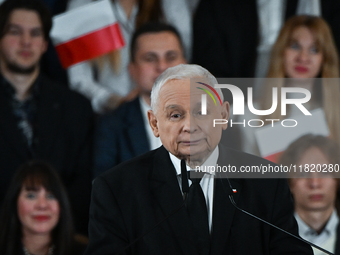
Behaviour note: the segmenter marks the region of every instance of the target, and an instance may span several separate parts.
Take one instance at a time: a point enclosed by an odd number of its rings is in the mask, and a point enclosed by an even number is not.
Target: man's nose
[[[317,178],[313,177],[309,179],[309,184],[310,188],[311,188],[315,189],[320,187],[321,185],[322,180],[321,178]]]
[[[170,68],[170,66],[166,60],[164,59],[160,59],[157,64],[157,69],[159,73],[163,73],[169,66]]]
[[[190,133],[192,133],[196,131],[197,129],[197,124],[195,120],[195,118],[194,118],[190,116],[191,117],[186,117],[184,121],[183,131]]]
[[[21,43],[24,45],[29,45],[31,42],[32,38],[30,34],[28,33],[23,33],[21,36]]]

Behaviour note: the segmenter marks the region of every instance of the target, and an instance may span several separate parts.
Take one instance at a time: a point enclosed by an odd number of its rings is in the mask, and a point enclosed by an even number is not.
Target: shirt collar
[[[127,16],[123,8],[119,2],[120,1],[113,1],[113,8],[116,8],[117,12],[118,10],[119,17],[118,21],[124,25],[128,25],[133,28],[135,27],[135,22],[139,9],[138,5],[136,3],[133,7],[129,19]]]
[[[300,235],[305,237],[308,236],[316,236],[317,234],[317,232],[306,224],[299,216],[295,211],[295,217],[298,224],[299,230]],[[336,209],[334,209],[332,214],[326,225],[323,230],[322,233],[324,233],[328,235],[335,232],[338,224],[339,222],[339,217],[338,217]]]
[[[4,92],[8,94],[7,95],[14,99],[16,94],[15,88],[12,85],[0,72],[0,86],[2,86],[6,92]],[[39,94],[40,86],[41,75],[38,75],[38,76],[33,83],[31,87],[31,92],[29,97],[27,98],[31,98],[31,95],[33,98],[37,98]]]
[[[150,107],[140,95],[139,100],[140,106],[143,113],[143,117],[148,120],[147,113],[147,111],[151,109],[151,105]]]
[[[201,166],[204,169],[211,169],[207,167],[209,166],[213,166],[215,167],[217,163],[217,161],[219,154],[218,146],[216,146],[216,147],[209,157],[208,158]],[[169,152],[170,158],[175,168],[177,175],[180,175],[181,173],[181,160]],[[214,170],[213,172],[206,171],[206,173],[209,173],[213,175],[215,174]],[[187,164],[186,166],[188,171],[190,171],[191,170],[189,166]]]
[[[332,214],[325,227],[326,230],[330,232],[335,232],[338,224],[339,222],[339,218],[337,214],[337,211],[334,209]]]
[[[14,88],[5,78],[2,74],[0,74],[0,78],[1,82],[0,80],[1,83],[0,83],[3,88],[4,88],[5,92],[8,95],[12,97],[14,97],[16,92]]]

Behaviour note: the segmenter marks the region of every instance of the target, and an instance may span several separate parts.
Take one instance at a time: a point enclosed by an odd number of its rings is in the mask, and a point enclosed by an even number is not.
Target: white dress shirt
[[[209,230],[211,231],[212,224],[213,208],[214,183],[214,178],[215,172],[206,172],[206,173],[203,177],[200,182],[201,187],[205,197],[208,214],[209,226]],[[209,157],[202,165],[203,169],[211,169],[207,167],[209,166],[216,166],[219,153],[218,146],[217,146]],[[169,154],[172,162],[175,168],[177,173],[177,177],[180,188],[182,189],[181,168],[181,160],[176,157],[170,153]],[[189,171],[191,170],[189,166],[187,166],[187,170]],[[187,180],[189,181],[189,187],[191,184],[191,180]]]
[[[321,16],[321,7],[320,0],[299,0],[296,14],[299,15],[306,14],[308,15]]]
[[[298,224],[299,230],[299,235],[304,239],[325,249],[333,253],[334,253],[337,236],[337,227],[339,222],[339,218],[337,214],[336,210],[334,210],[331,216],[326,225],[320,234],[318,234],[315,230],[310,227],[301,219],[297,213],[295,213],[295,217]],[[313,247],[312,247],[315,255],[320,255],[325,253],[318,250]]]

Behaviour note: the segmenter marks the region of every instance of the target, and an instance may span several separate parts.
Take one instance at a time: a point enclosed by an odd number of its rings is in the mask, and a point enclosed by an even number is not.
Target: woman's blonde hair
[[[275,44],[273,46],[271,53],[271,58],[267,78],[285,78],[284,57],[285,50],[291,43],[292,35],[295,30],[300,27],[307,27],[315,38],[316,46],[323,55],[323,62],[321,70],[321,78],[335,78],[339,77],[339,63],[338,54],[330,28],[324,19],[316,16],[301,15],[299,16],[295,16],[287,20],[280,32]]]
[[[109,63],[112,70],[115,74],[119,74],[121,69],[121,55],[120,50],[115,50],[103,55],[98,57],[90,61],[93,66],[99,73],[102,72],[105,64],[107,62]]]
[[[323,56],[323,60],[320,73],[320,78],[339,78],[339,61],[338,54],[330,28],[324,19],[315,16],[303,15],[291,17],[284,25],[272,49],[270,63],[268,71],[267,78],[285,78],[286,76],[284,62],[285,51],[292,41],[292,34],[297,28],[304,27],[308,28],[315,39],[316,46]],[[312,98],[319,97],[320,105],[323,107],[330,132],[332,137],[340,144],[340,88],[338,79],[322,79],[322,89],[313,88],[313,92],[320,91],[321,95],[315,92]],[[269,109],[272,104],[272,88],[277,87],[279,92],[284,85],[284,79],[270,79],[265,83],[264,100],[261,101],[261,109]],[[280,114],[280,104],[279,102],[277,110],[269,116],[265,116],[264,119],[270,118],[273,119],[280,119],[284,118]]]

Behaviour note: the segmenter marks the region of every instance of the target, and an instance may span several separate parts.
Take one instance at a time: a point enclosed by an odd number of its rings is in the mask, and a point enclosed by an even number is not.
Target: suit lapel
[[[167,151],[162,146],[155,155],[154,168],[150,180],[153,194],[162,211],[163,217],[173,214],[164,223],[160,225],[165,231],[172,233],[173,238],[179,242],[184,254],[200,254],[196,248],[193,230],[189,224],[190,220],[185,209],[181,192],[178,183],[175,170],[173,166]],[[230,187],[227,179],[220,179],[216,178],[215,181],[212,235],[211,254],[222,254],[228,250],[228,243],[230,232],[232,225],[233,219],[236,209],[231,203],[229,199],[228,194]],[[241,182],[237,179],[230,179],[230,184],[238,192],[232,196],[237,204],[242,188]],[[218,164],[222,165],[228,162],[235,165],[237,163],[228,158],[228,153],[221,147]],[[221,161],[221,158],[226,159]]]
[[[162,218],[169,216],[169,217],[164,223],[160,225],[166,232],[171,232],[170,234],[177,242],[183,251],[183,254],[199,254],[195,245],[194,233],[189,223],[190,221],[185,208],[181,191],[178,182],[175,170],[168,153],[163,146],[157,152],[154,162],[154,167],[151,179],[151,185],[156,202],[158,203],[162,212]]]
[[[25,161],[29,156],[31,154],[26,141],[23,135],[17,125],[17,121],[12,109],[9,103],[8,98],[5,97],[6,94],[3,87],[0,84],[0,114],[1,118],[0,119],[0,134],[6,142],[6,146],[11,147],[17,154],[21,158]]]
[[[240,194],[242,189],[242,185],[238,179],[229,179],[223,178],[219,178],[215,178],[214,189],[213,219],[212,232],[212,239],[211,254],[223,254],[230,249],[230,243],[228,243],[231,228],[234,216],[236,209],[231,203],[229,197],[231,187],[238,192],[232,195],[236,203],[238,202]],[[219,154],[218,165],[222,166],[227,164],[238,166],[237,162],[233,162],[233,159],[229,158],[227,151],[225,150],[223,146],[219,145]]]
[[[336,230],[337,234],[337,238],[335,244],[335,250],[334,254],[336,255],[340,255],[340,225],[339,222]]]
[[[228,196],[226,189],[229,189],[229,184],[227,179],[220,179],[215,180],[214,196],[213,215],[212,241],[211,254],[221,254],[228,250],[228,244],[227,240],[230,240],[229,236],[234,216],[236,209],[231,203]],[[241,191],[241,185],[237,182],[231,179],[230,182],[233,188],[238,190],[238,192]],[[239,198],[239,194],[237,193],[232,196],[237,204]]]
[[[130,111],[129,112],[126,117],[127,119],[128,126],[127,127],[127,141],[129,141],[129,145],[133,152],[133,155],[140,155],[150,150],[150,147],[147,139],[147,135],[144,126],[144,122],[139,102],[139,97],[132,102]]]

